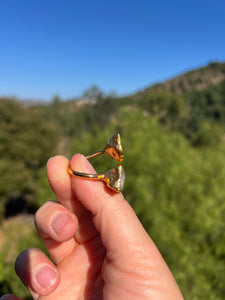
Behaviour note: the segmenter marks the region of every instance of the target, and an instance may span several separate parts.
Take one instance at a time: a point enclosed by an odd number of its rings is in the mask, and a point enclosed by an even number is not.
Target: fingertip
[[[41,206],[37,211],[35,215],[35,224],[38,231],[43,240],[49,239],[60,242],[65,242],[73,237],[77,229],[78,225],[78,221],[76,216],[72,212],[62,205],[60,203],[52,201],[48,201]]]
[[[56,268],[53,263],[49,260],[45,254],[38,249],[34,248],[29,249],[25,250],[17,257],[15,264],[15,270],[17,275],[21,279],[25,286],[29,289],[32,294],[47,295],[51,293],[56,289],[58,285],[60,280],[60,276]]]
[[[71,209],[71,181],[67,169],[69,162],[67,158],[59,155],[60,156],[55,156],[49,159],[47,163],[47,174],[49,183],[58,201],[68,208]]]
[[[58,169],[62,167],[64,168],[66,164],[67,166],[68,164],[68,160],[65,156],[59,155],[55,156],[54,156],[48,159],[47,164],[47,172],[51,172],[52,173],[57,172]]]
[[[78,225],[78,221],[76,217],[70,213],[66,213],[62,212],[55,215],[54,216],[51,221],[51,224],[50,224],[52,231],[54,234],[55,239],[59,241],[66,241],[72,238],[74,235],[77,229]]]
[[[97,229],[101,234],[103,243],[106,248],[114,251],[115,253],[120,252],[121,257],[127,256],[128,251],[132,251],[129,247],[128,241],[132,240],[134,238],[141,242],[146,240],[147,234],[144,230],[134,211],[124,198],[122,193],[117,193],[108,188],[101,180],[97,181],[90,179],[92,178],[87,179],[76,177],[72,177],[72,187],[73,193],[83,206],[89,210],[94,217],[94,223]],[[83,155],[77,154],[71,159],[71,168],[79,172],[93,173],[94,169]],[[118,247],[118,241],[122,247]]]
[[[68,160],[66,157],[58,155],[50,158],[47,163],[47,173],[48,179],[50,184],[54,191],[54,186],[56,186],[61,183],[59,182],[64,182],[68,177],[67,168],[68,164]]]
[[[106,186],[105,182],[101,179],[97,180],[92,178],[86,178],[72,175],[72,187],[73,193],[80,202],[89,210],[94,214],[96,213],[105,202],[115,198],[123,199],[123,195],[121,193],[117,193]],[[70,162],[70,166],[72,170],[88,174],[96,174],[95,170],[89,161],[86,157],[80,154],[75,154],[72,158]],[[85,202],[82,201],[85,200]]]
[[[51,266],[48,264],[42,264],[35,270],[34,274],[35,286],[36,287],[35,291],[39,293],[39,294],[46,295],[52,292],[55,288],[56,282],[58,281],[59,275],[56,269]],[[36,285],[37,283],[37,287]],[[53,286],[53,290],[52,288]]]
[[[80,154],[76,154],[71,158],[70,163],[71,168],[79,172],[90,173],[92,174],[96,172],[92,165],[91,164],[84,155]]]

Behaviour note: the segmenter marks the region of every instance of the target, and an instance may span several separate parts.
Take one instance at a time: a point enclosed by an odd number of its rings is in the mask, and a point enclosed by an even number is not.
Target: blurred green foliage
[[[0,213],[1,211],[0,220],[4,219],[4,212],[9,215],[11,210],[5,211],[8,205],[13,211],[15,207],[18,211],[23,209],[22,203],[31,210],[37,208],[35,195],[38,188],[37,184],[39,171],[45,165],[48,158],[55,153],[58,142],[57,128],[56,125],[44,119],[41,112],[32,107],[25,107],[20,103],[15,101],[4,99],[0,99],[0,172],[1,176],[0,185]]]
[[[156,120],[143,116],[142,112],[129,109],[123,109],[112,124],[102,132],[101,128],[95,135],[85,132],[79,140],[75,139],[73,145],[73,151],[87,154],[96,150],[96,145],[104,145],[108,137],[119,129],[122,135],[125,157],[123,165],[126,172],[126,181],[124,191],[124,195],[135,210],[143,225],[155,242],[172,271],[186,299],[223,299],[225,294],[224,284],[225,276],[223,271],[225,267],[225,192],[223,188],[225,175],[225,148],[223,144],[218,148],[192,148],[188,142],[180,133],[168,133]],[[113,167],[113,162],[107,157],[103,159],[93,160],[93,164],[97,170],[101,172]]]
[[[36,247],[44,251],[45,251],[43,244],[38,236],[33,223],[33,218],[28,215],[21,215],[17,217],[13,217],[10,221],[6,220],[2,225],[1,230],[1,234],[4,239],[4,243],[0,249],[0,295],[6,293],[13,293],[25,300],[33,299],[29,294],[27,290],[20,281],[17,277],[14,270],[14,264],[16,256],[22,251],[29,247]]]
[[[155,91],[150,95],[137,98],[129,97],[122,99],[106,96],[96,88],[86,91],[95,95],[95,102],[83,104],[73,101],[63,102],[57,95],[49,105],[26,106],[19,102],[0,98],[0,222],[9,216],[24,212],[33,212],[47,200],[55,198],[48,185],[45,167],[48,158],[58,153],[69,157],[78,152],[87,155],[104,147],[109,137],[118,132],[121,134],[125,157],[123,164],[126,174],[124,195],[135,210],[143,225],[158,247],[173,273],[186,299],[203,299],[214,300],[225,299],[225,283],[225,191],[223,187],[225,178],[225,152],[224,137],[225,115],[225,81],[218,85],[199,91],[193,90],[180,95],[172,94],[165,91]],[[12,265],[17,254],[25,248],[30,246],[43,247],[30,224],[25,224],[31,231],[18,227],[3,227],[10,219],[3,222],[1,230],[6,238],[0,246],[0,293],[12,292],[24,297],[29,297],[16,280]],[[98,172],[103,172],[114,167],[117,163],[104,156],[90,160]],[[16,249],[16,253],[6,253],[11,247]]]

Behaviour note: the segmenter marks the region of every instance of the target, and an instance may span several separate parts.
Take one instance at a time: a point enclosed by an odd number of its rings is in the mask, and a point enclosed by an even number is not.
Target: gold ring
[[[96,180],[103,180],[106,184],[108,187],[117,192],[123,191],[122,190],[124,185],[125,177],[125,173],[123,168],[121,164],[120,164],[116,167],[102,174],[89,174],[76,171],[71,168],[70,163],[68,166],[68,173],[73,176]],[[89,159],[102,154],[105,153],[110,157],[118,161],[122,162],[123,160],[123,151],[121,143],[120,134],[116,134],[110,138],[107,143],[104,149],[96,152],[85,157]]]

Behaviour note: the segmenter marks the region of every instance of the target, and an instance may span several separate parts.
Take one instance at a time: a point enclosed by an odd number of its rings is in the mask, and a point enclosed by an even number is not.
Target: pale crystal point
[[[120,186],[120,190],[122,190],[124,186],[125,178],[125,172],[122,166],[121,171]]]
[[[114,190],[114,191],[119,192],[123,189],[125,178],[125,173],[123,169],[122,165],[118,165],[118,166],[113,169],[112,169],[108,171],[103,174],[105,179],[104,179],[108,186],[109,187]]]

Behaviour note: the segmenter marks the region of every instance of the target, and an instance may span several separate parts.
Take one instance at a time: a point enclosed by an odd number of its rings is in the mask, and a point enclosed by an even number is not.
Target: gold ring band
[[[68,173],[72,176],[79,177],[96,180],[103,180],[106,184],[108,187],[117,192],[123,191],[122,190],[124,185],[125,177],[125,173],[123,168],[121,164],[120,164],[116,167],[102,174],[90,174],[76,171],[71,168],[70,163],[68,166]],[[90,155],[86,156],[87,159],[89,159],[102,154],[105,153],[110,157],[118,161],[123,161],[123,151],[121,143],[120,135],[116,134],[109,139],[108,142],[103,150],[99,151],[96,152]]]

